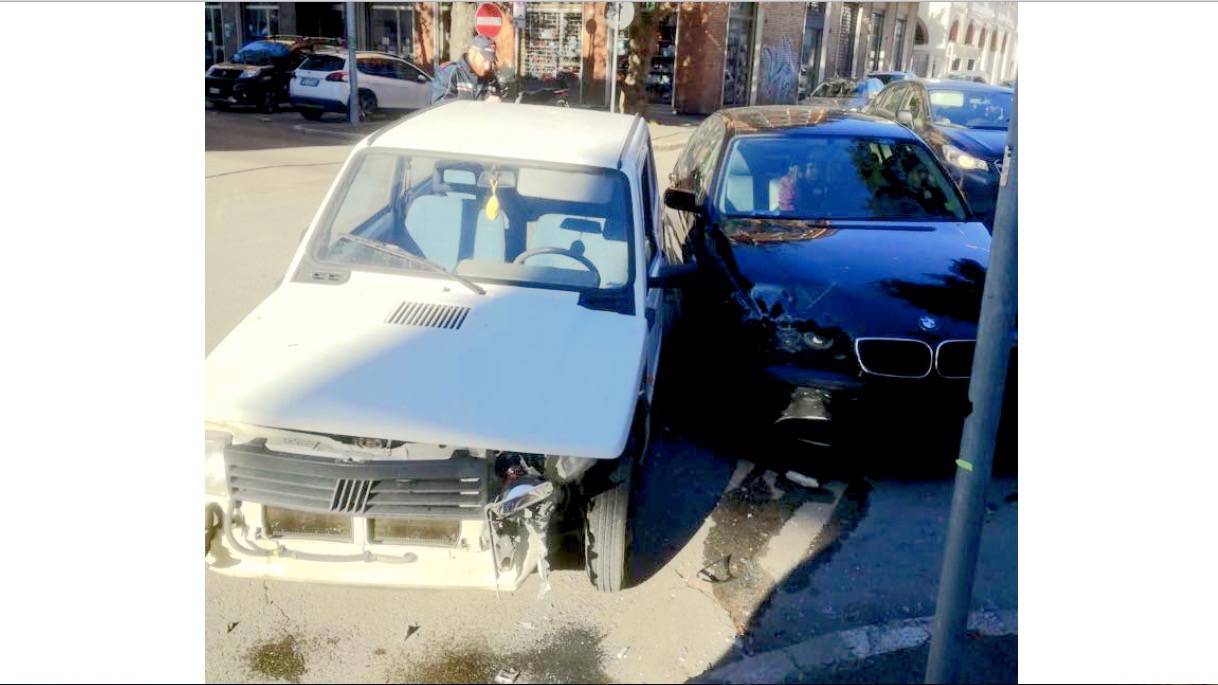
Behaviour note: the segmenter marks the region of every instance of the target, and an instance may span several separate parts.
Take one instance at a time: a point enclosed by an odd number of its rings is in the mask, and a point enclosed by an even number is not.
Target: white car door
[[[430,104],[431,90],[431,80],[429,76],[405,60],[393,59],[392,64],[397,77],[403,103],[400,107],[411,109],[417,109],[426,107]]]
[[[386,76],[393,73],[389,58],[378,56],[366,56],[362,55],[358,57],[359,79],[359,88],[369,90],[375,95],[378,108],[394,109],[403,106],[397,103],[401,100],[400,88],[396,87],[397,79]]]
[[[654,157],[648,137],[644,139],[645,155],[640,177],[640,185],[644,218],[644,253],[647,259],[647,278],[658,276],[661,268],[665,261],[658,243],[657,228],[661,219],[661,208],[655,171]],[[653,395],[657,376],[663,333],[666,326],[666,292],[664,288],[646,287],[645,314],[647,321],[646,395],[649,403]]]

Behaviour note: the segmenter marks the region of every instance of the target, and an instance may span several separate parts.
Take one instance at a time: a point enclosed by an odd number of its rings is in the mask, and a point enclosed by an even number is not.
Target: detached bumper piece
[[[488,498],[489,465],[486,460],[457,456],[446,460],[350,462],[324,458],[274,452],[267,449],[261,440],[250,443],[230,446],[224,451],[229,495],[232,500],[256,503],[300,511],[381,519],[404,518],[436,518],[479,521]]]

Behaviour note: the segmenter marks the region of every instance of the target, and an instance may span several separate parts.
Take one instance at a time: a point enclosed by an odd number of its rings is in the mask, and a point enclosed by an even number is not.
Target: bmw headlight
[[[207,495],[220,496],[227,494],[227,487],[224,463],[224,450],[232,442],[232,436],[227,432],[208,430],[205,433],[205,491]]]
[[[254,78],[260,76],[261,71],[255,70],[246,70],[241,73],[238,78],[241,79],[247,79]]]
[[[985,161],[975,157],[961,149],[950,144],[944,144],[942,148],[945,159],[951,164],[963,170],[973,170],[984,171],[988,169],[988,165]]]
[[[833,341],[831,337],[815,331],[800,331],[788,326],[781,326],[775,330],[775,336],[778,347],[787,353],[797,353],[807,351],[823,351],[832,347]]]

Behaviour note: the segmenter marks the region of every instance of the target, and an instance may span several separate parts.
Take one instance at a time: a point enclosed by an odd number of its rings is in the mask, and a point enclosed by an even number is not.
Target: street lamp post
[[[360,114],[358,84],[358,73],[356,47],[356,23],[355,18],[356,2],[345,2],[346,28],[346,39],[349,56],[348,64],[349,98],[348,104],[349,122],[353,125],[357,125],[360,120]]]
[[[1017,91],[1007,138],[1007,157],[1003,165],[995,214],[989,268],[986,276],[969,391],[972,409],[965,422],[957,468],[925,679],[925,683],[950,683],[956,680],[961,639],[966,629],[992,467],[996,437],[1002,406],[1009,359],[1014,341],[1017,271],[1017,190],[1018,142],[1017,127],[1018,97]]]

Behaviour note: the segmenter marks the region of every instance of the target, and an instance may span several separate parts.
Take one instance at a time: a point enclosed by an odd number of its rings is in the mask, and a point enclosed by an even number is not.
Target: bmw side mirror
[[[896,117],[897,122],[906,126],[912,126],[914,121],[912,113],[910,110],[901,110],[897,112]]]
[[[696,213],[703,213],[704,209],[694,193],[688,190],[673,188],[668,188],[664,194],[664,205],[675,210]]]
[[[690,263],[660,265],[657,275],[649,277],[647,283],[649,288],[669,289],[686,287],[695,274],[697,269],[696,264]]]

